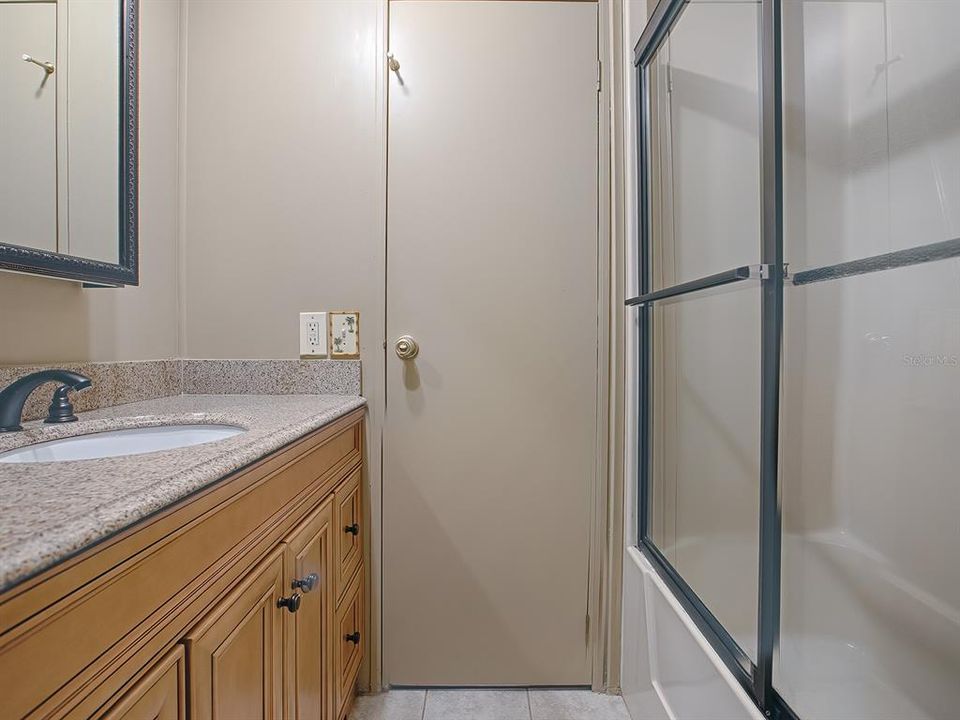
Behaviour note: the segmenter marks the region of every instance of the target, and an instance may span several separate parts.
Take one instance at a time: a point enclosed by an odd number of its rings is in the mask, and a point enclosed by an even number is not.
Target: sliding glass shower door
[[[702,285],[701,280],[740,269],[758,274],[761,255],[758,31],[759,6],[753,2],[690,4],[650,62],[650,210],[647,227],[649,242],[644,283],[649,293],[661,295],[641,304],[647,339],[649,418],[647,469],[649,479],[648,536],[653,551],[662,555],[687,594],[717,626],[725,629],[728,642],[746,666],[757,660],[757,628],[760,454],[760,345],[761,293],[758,281]]]
[[[640,546],[747,692],[768,717],[811,720],[956,720],[960,700],[960,260],[960,0],[661,0],[637,46],[640,294],[626,302],[637,309],[640,334]]]

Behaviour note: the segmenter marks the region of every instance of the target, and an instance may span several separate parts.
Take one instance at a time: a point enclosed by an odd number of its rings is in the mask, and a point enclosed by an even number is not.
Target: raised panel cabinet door
[[[344,718],[354,694],[354,687],[363,656],[363,643],[365,639],[363,576],[362,565],[357,571],[349,587],[346,597],[337,610],[334,631],[333,645],[334,651],[334,679],[336,686],[336,718]]]
[[[123,695],[124,696],[102,716],[100,720],[186,720],[186,693],[185,656],[183,646],[178,645],[159,661]]]
[[[287,591],[301,595],[299,610],[285,618],[285,657],[288,669],[285,675],[287,714],[289,720],[329,720],[333,711],[333,682],[331,652],[334,595],[333,590],[333,498],[332,494],[302,523],[284,541],[284,572]]]
[[[279,720],[282,713],[282,638],[283,616],[288,610],[277,606],[284,594],[282,549],[278,548],[242,580],[238,587],[213,608],[190,632],[185,639],[188,662],[188,683],[191,720]]]
[[[334,503],[336,526],[336,549],[335,554],[337,565],[337,601],[339,605],[343,600],[362,557],[363,535],[362,531],[361,480],[361,470],[357,469],[336,491]]]

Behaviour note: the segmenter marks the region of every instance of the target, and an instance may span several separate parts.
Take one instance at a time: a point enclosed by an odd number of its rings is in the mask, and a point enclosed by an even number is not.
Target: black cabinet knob
[[[282,597],[277,602],[277,608],[286,608],[290,613],[294,613],[298,611],[300,607],[302,599],[301,595],[297,593],[293,593],[290,597]]]
[[[302,578],[293,580],[292,585],[292,589],[296,590],[299,589],[306,593],[311,592],[319,584],[319,575],[316,573],[312,573]]]
[[[344,636],[344,640],[350,642],[354,644],[359,644],[361,636],[359,632],[355,632]]]
[[[359,525],[356,523],[344,527],[344,532],[355,536],[359,534]]]

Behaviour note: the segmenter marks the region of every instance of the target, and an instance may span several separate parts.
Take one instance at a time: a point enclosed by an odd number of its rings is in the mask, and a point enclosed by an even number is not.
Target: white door
[[[596,447],[597,355],[598,182],[597,7],[593,2],[397,0],[390,3],[390,48],[400,68],[389,77],[387,347],[387,403],[384,445],[384,653],[386,681],[395,685],[588,685],[590,673],[586,631],[589,532]],[[401,335],[411,335],[420,346],[417,358],[402,361],[393,350]]]
[[[57,75],[48,73],[40,65],[22,60],[25,54],[41,63],[55,63],[57,44],[57,6],[55,2],[8,2],[0,0],[0,169],[0,242],[53,251],[57,251],[57,140],[56,127]]]

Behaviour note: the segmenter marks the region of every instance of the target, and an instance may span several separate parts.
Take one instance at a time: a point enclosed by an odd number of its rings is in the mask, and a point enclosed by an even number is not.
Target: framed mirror
[[[0,269],[62,278],[97,285],[138,285],[138,0],[0,0]]]

